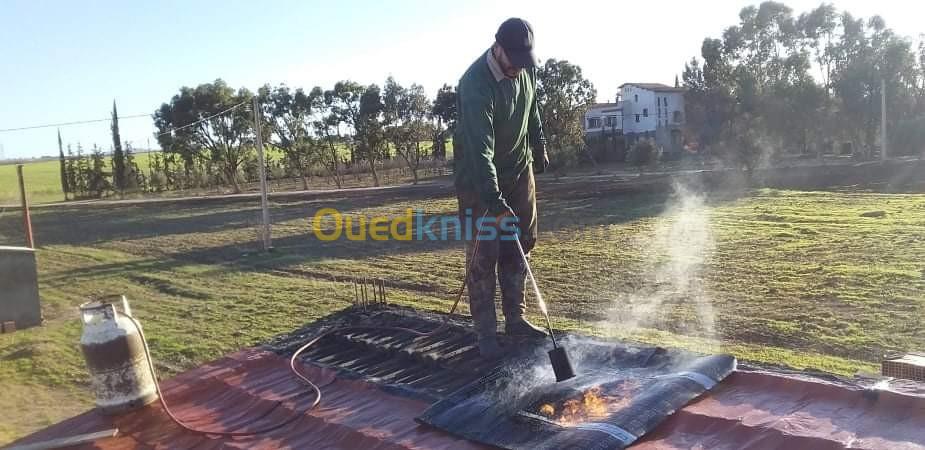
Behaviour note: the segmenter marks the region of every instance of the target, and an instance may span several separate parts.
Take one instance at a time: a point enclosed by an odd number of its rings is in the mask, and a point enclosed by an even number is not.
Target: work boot
[[[480,356],[484,359],[492,360],[501,358],[504,354],[504,349],[499,344],[495,335],[488,334],[484,334],[478,336],[478,343]]]
[[[542,329],[533,325],[522,317],[515,319],[506,321],[505,326],[505,331],[508,336],[518,336],[527,337],[533,339],[540,339],[545,338],[549,335]]]

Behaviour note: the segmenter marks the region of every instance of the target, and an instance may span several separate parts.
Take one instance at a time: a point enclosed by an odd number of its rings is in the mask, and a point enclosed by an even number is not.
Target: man
[[[457,195],[461,220],[475,220],[486,215],[499,230],[497,239],[479,241],[474,255],[475,241],[468,242],[467,253],[469,299],[481,355],[486,358],[498,358],[504,353],[496,338],[497,319],[494,302],[496,265],[498,270],[497,278],[501,288],[506,334],[541,338],[547,334],[524,319],[526,304],[524,292],[526,267],[511,235],[503,233],[497,225],[503,220],[516,220],[520,242],[527,253],[535,246],[537,229],[534,172],[541,173],[547,168],[548,162],[536,98],[536,75],[532,28],[525,20],[513,18],[502,23],[495,36],[495,44],[471,65],[459,81],[457,98],[458,120],[454,141],[454,152]]]

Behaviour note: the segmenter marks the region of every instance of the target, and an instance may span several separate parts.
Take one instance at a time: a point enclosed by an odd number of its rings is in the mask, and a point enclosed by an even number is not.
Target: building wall
[[[668,153],[680,152],[682,148],[681,137],[681,131],[685,119],[684,114],[684,98],[682,92],[655,91],[632,85],[625,85],[621,90],[621,94],[624,101],[624,112],[626,116],[624,132],[627,137],[627,142],[631,143],[643,137],[652,138]]]
[[[681,132],[685,120],[684,113],[684,97],[683,92],[653,90],[626,83],[621,89],[618,103],[598,104],[586,112],[584,126],[587,137],[591,140],[604,140],[616,135],[625,135],[624,141],[628,146],[642,138],[651,138],[668,153],[680,153],[682,146]],[[615,117],[615,126],[610,126],[607,122],[607,116]]]
[[[605,131],[611,133],[615,131],[621,133],[623,132],[623,112],[621,107],[615,104],[611,104],[607,106],[590,108],[585,114],[585,121],[583,125],[584,130],[588,133],[597,133]],[[590,124],[593,120],[596,124]]]
[[[621,90],[624,107],[625,120],[624,121],[624,132],[628,134],[633,133],[640,133],[648,131],[654,131],[656,127],[655,109],[655,101],[656,93],[654,92],[631,85],[625,85]]]

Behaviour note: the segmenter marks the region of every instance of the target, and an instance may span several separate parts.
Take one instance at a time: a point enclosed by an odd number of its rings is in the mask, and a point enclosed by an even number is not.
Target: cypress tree
[[[113,144],[112,160],[113,178],[113,183],[116,190],[118,190],[121,196],[127,186],[127,173],[125,161],[125,155],[123,150],[119,131],[118,116],[115,99],[113,102],[112,121],[111,127]]]
[[[67,161],[64,154],[61,136],[60,129],[58,129],[57,138],[58,139],[59,155],[60,175],[62,191],[63,191],[65,197],[65,201],[69,200],[68,195],[70,191],[69,186],[69,180],[67,168]]]

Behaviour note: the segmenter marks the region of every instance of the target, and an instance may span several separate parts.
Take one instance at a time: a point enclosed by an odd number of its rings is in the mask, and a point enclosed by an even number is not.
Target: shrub
[[[662,150],[654,144],[654,140],[647,138],[641,138],[632,145],[626,155],[626,163],[639,167],[655,164],[661,158]]]
[[[905,120],[897,123],[894,130],[888,138],[888,156],[922,155],[925,150],[925,116],[920,118]]]

